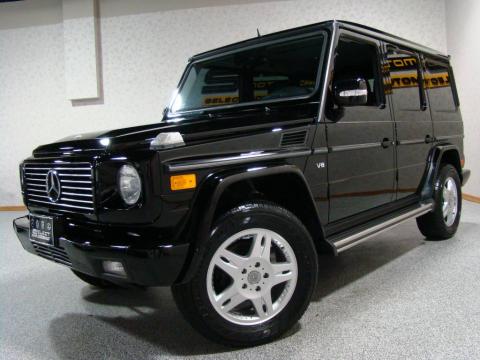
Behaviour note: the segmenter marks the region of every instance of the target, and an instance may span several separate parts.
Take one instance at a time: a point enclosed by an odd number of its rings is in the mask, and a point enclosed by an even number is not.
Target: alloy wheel
[[[454,222],[456,218],[458,210],[458,193],[457,189],[456,184],[453,178],[448,177],[445,182],[443,187],[442,198],[442,206],[443,218],[446,225],[450,227]]]
[[[256,325],[266,322],[282,311],[288,303],[294,292],[298,275],[298,268],[294,251],[284,238],[271,230],[260,228],[253,228],[236,233],[230,237],[217,249],[210,262],[207,274],[207,290],[209,299],[216,312],[230,322],[241,325]]]

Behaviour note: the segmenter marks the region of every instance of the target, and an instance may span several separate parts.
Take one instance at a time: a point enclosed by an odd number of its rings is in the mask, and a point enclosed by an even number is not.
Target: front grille
[[[60,160],[49,162],[24,162],[24,185],[27,204],[53,209],[61,211],[84,213],[93,213],[95,209],[94,204],[94,188],[93,169],[91,164],[87,162],[62,162]],[[47,192],[47,175],[51,170],[55,171],[60,183],[60,197],[54,202]]]
[[[68,255],[63,248],[60,248],[47,245],[34,242],[31,242],[35,250],[37,255],[52,261],[71,267],[71,262]]]

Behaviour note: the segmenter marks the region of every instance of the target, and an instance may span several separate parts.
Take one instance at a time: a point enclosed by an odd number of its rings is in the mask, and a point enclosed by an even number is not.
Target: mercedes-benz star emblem
[[[59,177],[57,171],[53,170],[51,170],[47,173],[46,180],[46,189],[48,197],[50,201],[55,203],[60,199],[61,193],[61,185]]]

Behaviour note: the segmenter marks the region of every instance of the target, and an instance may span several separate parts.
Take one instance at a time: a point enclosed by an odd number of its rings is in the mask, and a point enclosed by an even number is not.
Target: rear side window
[[[422,93],[423,89],[420,85],[419,78],[421,78],[421,74],[417,55],[402,49],[392,46],[387,46],[387,65],[390,72],[391,84],[391,89],[394,102],[397,111],[408,110],[420,110],[422,105]]]
[[[430,105],[433,111],[441,111],[445,112],[456,111],[456,103],[454,94],[452,90],[451,82],[450,69],[448,65],[428,60],[425,62],[426,68],[424,77],[430,103]]]
[[[183,84],[174,100],[171,108],[172,112],[185,111],[219,106],[303,96],[307,96],[314,91],[317,81],[321,56],[325,40],[324,33],[309,37],[261,46],[238,51],[211,59],[194,63],[190,68]]]

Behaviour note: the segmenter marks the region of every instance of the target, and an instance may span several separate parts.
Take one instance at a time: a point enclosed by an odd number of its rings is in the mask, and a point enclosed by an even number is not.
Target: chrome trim
[[[74,177],[86,177],[90,178],[93,176],[90,174],[72,174],[62,173],[58,173],[59,176]]]
[[[350,150],[365,149],[370,148],[381,147],[383,143],[379,142],[375,142],[377,143],[367,143],[359,144],[345,145],[335,146],[329,147],[329,152],[352,151]]]
[[[392,219],[390,219],[380,224],[371,227],[361,231],[357,233],[331,243],[337,253],[344,251],[369,239],[402,223],[412,218],[420,216],[429,212],[433,209],[433,203],[427,203],[429,204],[424,204],[417,208],[400,215]]]
[[[435,139],[436,141],[452,139],[459,138],[464,138],[464,137],[463,133],[462,135],[458,134],[460,135],[455,135],[439,136],[435,137]]]
[[[57,167],[45,167],[39,168],[41,167],[36,167],[34,168],[29,169],[32,170],[82,170],[87,171],[91,170],[91,167],[85,168],[75,168]],[[42,165],[46,163],[44,163],[37,163]],[[32,163],[26,163],[29,164],[34,164]],[[36,162],[35,164],[37,164]]]
[[[26,187],[31,186],[39,187],[43,189],[45,188],[45,185],[30,183],[26,182],[25,185]]]
[[[408,140],[398,140],[397,143],[399,145],[406,145],[417,144],[426,143],[425,140],[426,139],[410,139]]]
[[[93,197],[93,195],[91,194],[71,193],[73,192],[62,192],[63,195],[67,195],[83,197]],[[65,186],[64,188],[66,188]]]
[[[59,160],[52,159],[51,163],[42,162],[28,161],[24,163],[25,171],[25,194],[27,205],[38,206],[43,206],[46,208],[67,209],[84,213],[93,213],[95,209],[94,178],[93,167],[90,163],[84,162],[71,162],[63,166],[58,164]],[[48,197],[46,186],[47,175],[52,172],[56,172],[60,182],[61,192],[58,200],[54,202]],[[81,180],[72,180],[74,179],[83,179]]]
[[[93,182],[89,181],[75,180],[67,180],[61,179],[61,183],[75,183],[86,184],[90,184]]]
[[[65,189],[78,190],[83,190],[93,192],[92,189],[93,188],[79,187],[67,186],[63,186],[61,187]]]
[[[38,200],[34,199],[29,199],[29,201],[33,201],[33,202],[45,204],[57,206],[69,208],[79,209],[92,210],[93,212],[94,208],[71,205],[58,203],[54,203],[43,201]]]
[[[235,156],[224,157],[209,159],[203,159],[191,161],[187,161],[168,165],[168,170],[171,172],[186,171],[210,168],[220,166],[227,165],[248,163],[257,160],[268,160],[306,156],[311,155],[312,151],[310,150],[305,150],[301,151],[281,152],[270,152],[248,153]]]
[[[326,154],[329,152],[329,151],[328,147],[319,147],[321,148],[317,148],[313,149],[313,155]]]

